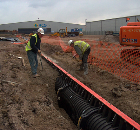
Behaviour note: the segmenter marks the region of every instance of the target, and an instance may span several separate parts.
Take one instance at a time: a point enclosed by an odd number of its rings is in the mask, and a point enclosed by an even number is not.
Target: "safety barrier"
[[[57,98],[59,106],[60,107],[64,108],[65,110],[76,125],[78,126],[79,130],[129,130],[140,130],[140,125],[134,121],[115,107],[109,103],[108,102],[93,91],[82,83],[72,76],[67,72],[55,63],[53,62],[48,58],[42,55],[42,58],[50,65],[59,72],[59,75],[55,83],[55,90],[57,94]]]
[[[102,43],[96,44],[91,44],[92,51],[91,52],[89,59],[89,63],[98,66],[102,69],[106,70],[118,76],[130,80],[128,81],[132,81],[138,83],[140,82],[140,50],[137,49],[137,50],[132,47],[127,47],[118,45],[111,43],[113,44],[103,42]],[[129,48],[129,51],[126,50]]]
[[[92,66],[93,65],[100,67],[102,69],[112,73],[120,77],[136,83],[140,83],[140,50],[138,47],[122,46],[118,44],[105,42],[92,40],[86,39],[81,39],[84,41],[90,44],[91,48],[91,52],[88,59],[88,64],[89,62]],[[42,43],[48,43],[53,45],[57,45],[61,46],[62,50],[67,53],[72,53],[73,55],[76,53],[74,49],[70,47],[65,43],[62,41],[60,37],[50,38],[47,37],[49,36],[44,36],[44,38],[42,38]],[[15,44],[19,44],[19,43],[13,42]],[[20,44],[24,44],[22,43],[20,43]]]
[[[100,68],[107,71],[112,73],[119,77],[123,78],[136,83],[140,83],[140,49],[138,48],[122,46],[118,44],[106,42],[99,41],[95,40],[83,39],[82,40],[90,44],[91,48],[91,52],[88,59],[88,63],[89,63],[92,65],[98,66]],[[45,38],[42,38],[42,43],[48,43],[53,45],[57,45],[61,46],[62,50],[65,52],[69,52],[73,54],[73,56],[76,52],[70,47],[67,44],[68,41],[64,42],[62,41],[60,37],[49,39],[47,37],[43,37]]]

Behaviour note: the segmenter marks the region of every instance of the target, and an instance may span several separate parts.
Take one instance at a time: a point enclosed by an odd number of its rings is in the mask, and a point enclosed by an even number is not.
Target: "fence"
[[[107,33],[105,32],[114,32],[110,35],[115,35],[113,34],[117,35],[115,34],[119,35],[119,31],[85,31],[82,33],[85,35],[107,35]]]
[[[88,58],[88,62],[89,64],[97,66],[102,69],[112,73],[113,74],[117,76],[128,80],[133,82],[138,83],[140,82],[140,52],[138,48],[121,46],[121,45],[113,43],[104,42],[92,40],[84,39],[82,39],[86,42],[90,44],[91,48],[91,52]],[[53,39],[52,38],[50,39],[47,37],[43,37],[42,39],[42,43],[47,43],[61,46],[61,47],[64,52],[68,52],[73,53],[73,56],[76,52],[74,50],[61,40],[61,38],[57,37]]]

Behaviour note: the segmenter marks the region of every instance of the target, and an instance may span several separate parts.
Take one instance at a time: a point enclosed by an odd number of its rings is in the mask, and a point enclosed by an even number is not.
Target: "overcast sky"
[[[0,24],[14,23],[19,22],[34,21],[39,19],[40,20],[53,21],[58,22],[71,23],[84,25],[85,23],[85,19],[88,23],[88,21],[95,21],[109,19],[129,16],[140,15],[140,0],[0,0]]]

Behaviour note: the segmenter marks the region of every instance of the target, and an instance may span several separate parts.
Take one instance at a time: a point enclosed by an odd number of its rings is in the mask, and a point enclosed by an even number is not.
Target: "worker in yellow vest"
[[[41,41],[41,37],[42,38],[44,34],[44,30],[41,28],[40,27],[37,31],[37,33],[32,35],[26,46],[27,55],[28,57],[31,68],[32,73],[34,78],[39,77],[37,76],[41,76],[37,74],[38,61],[37,58],[37,53],[41,54],[40,45]]]
[[[84,75],[87,75],[88,73],[88,63],[87,62],[88,56],[90,53],[90,45],[87,43],[83,41],[76,41],[74,42],[73,40],[69,40],[68,43],[72,48],[73,46],[76,52],[79,56],[79,59],[82,60],[82,64],[80,65],[80,69],[78,70],[84,70]]]

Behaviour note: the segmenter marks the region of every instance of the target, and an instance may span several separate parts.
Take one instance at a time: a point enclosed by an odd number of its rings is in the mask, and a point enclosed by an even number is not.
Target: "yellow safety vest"
[[[29,40],[26,46],[26,51],[32,50],[31,46],[30,45],[30,40]],[[37,42],[37,34],[35,34],[31,36],[35,36],[36,38],[35,46]]]
[[[77,45],[78,45],[78,46],[81,50],[83,54],[87,49],[88,48],[91,46],[87,43],[83,41],[76,41],[75,43],[74,41],[74,46]]]

